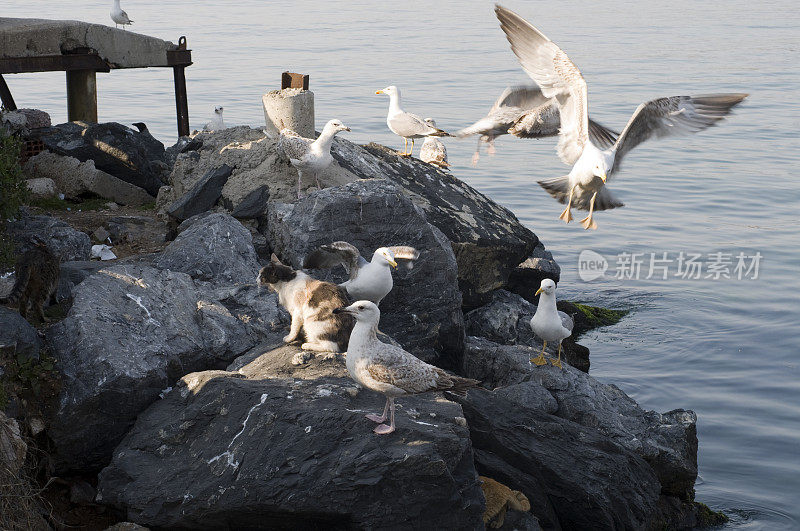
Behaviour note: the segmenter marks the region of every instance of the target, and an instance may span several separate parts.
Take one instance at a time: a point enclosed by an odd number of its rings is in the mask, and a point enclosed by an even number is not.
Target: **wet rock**
[[[254,284],[259,267],[250,232],[239,222],[231,216],[221,213],[206,213],[191,218],[180,225],[178,235],[155,261],[155,267],[188,273],[193,278],[219,285],[244,284]]]
[[[15,345],[15,356],[25,359],[38,359],[42,344],[36,329],[32,326],[15,310],[0,305],[0,346],[8,346]]]
[[[468,422],[475,453],[476,467],[481,474],[494,478],[512,489],[522,491],[531,503],[532,511],[544,528],[567,529],[646,529],[657,516],[660,485],[652,469],[640,456],[604,435],[599,428],[584,426],[540,410],[537,404],[522,405],[494,392],[478,389],[457,400],[461,404]]]
[[[44,240],[49,250],[58,257],[62,262],[76,260],[88,260],[91,254],[91,240],[88,235],[72,228],[65,222],[46,215],[34,215],[32,216],[22,216],[17,220],[6,223],[7,230],[14,240],[15,252],[20,255],[33,247],[32,240],[35,235]]]
[[[530,321],[536,310],[536,306],[516,294],[503,290],[498,290],[492,294],[492,300],[487,304],[466,314],[465,319],[467,335],[482,337],[504,345],[526,345],[541,350],[542,342],[533,332],[530,326]],[[589,350],[585,347],[576,343],[570,336],[562,341],[562,359],[577,369],[588,372],[590,364],[589,357]],[[547,350],[552,356],[556,356],[558,345],[550,343]]]
[[[185,193],[168,207],[167,211],[170,216],[181,221],[209,210],[217,201],[221,195],[223,187],[232,173],[232,167],[223,165],[208,172]]]
[[[51,127],[38,129],[31,133],[32,137],[41,140],[49,151],[62,155],[73,157],[81,161],[93,160],[96,168],[126,182],[143,189],[152,197],[157,196],[158,188],[164,184],[166,163],[164,146],[148,134],[142,134],[116,122],[93,124],[77,122],[69,122]]]
[[[106,464],[115,445],[120,441],[139,413],[158,398],[160,392],[186,373],[195,370],[224,367],[234,358],[265,339],[274,323],[273,339],[278,340],[284,333],[275,295],[266,296],[262,306],[249,307],[248,295],[226,294],[224,303],[214,297],[218,295],[209,286],[196,284],[187,274],[165,270],[161,271],[147,265],[127,264],[103,269],[89,276],[74,288],[75,300],[66,318],[47,329],[47,340],[57,362],[56,368],[61,374],[62,388],[50,422],[49,434],[57,448],[53,459],[59,471],[93,471]],[[268,312],[263,308],[271,305],[273,322],[261,320]]]
[[[300,367],[289,362],[299,349],[285,347],[265,353],[236,372],[210,371],[185,375],[169,393],[140,415],[131,431],[114,453],[113,461],[99,476],[99,501],[124,510],[129,520],[148,526],[174,528],[343,528],[372,529],[385,528],[476,529],[482,526],[483,500],[475,470],[467,429],[450,420],[462,414],[459,405],[430,395],[398,399],[397,432],[385,437],[375,436],[363,414],[382,408],[383,396],[367,391],[351,394],[353,385],[341,360],[315,358]],[[406,412],[412,409],[425,413],[425,420],[416,420]]]
[[[480,305],[487,300],[491,291],[505,286],[510,272],[532,252],[539,241],[535,234],[521,224],[513,213],[450,174],[413,158],[400,157],[392,150],[374,143],[361,147],[341,139],[335,139],[332,153],[341,166],[362,178],[379,176],[390,180],[404,190],[425,213],[429,222],[442,231],[452,244],[458,264],[459,285],[464,297],[464,307],[472,308]]]
[[[427,222],[422,212],[396,187],[387,181],[374,179],[326,189],[311,194],[294,205],[271,203],[267,223],[267,234],[275,253],[285,262],[299,269],[307,255],[321,245],[340,240],[351,242],[369,260],[376,248],[389,245],[410,245],[419,250],[420,256],[411,270],[402,265],[393,271],[394,288],[381,303],[381,330],[401,342],[402,346],[425,361],[454,368],[460,366],[464,339],[461,299],[457,283],[455,258],[450,244],[440,231]],[[338,282],[345,280],[342,267],[332,271],[312,271],[315,277]]]

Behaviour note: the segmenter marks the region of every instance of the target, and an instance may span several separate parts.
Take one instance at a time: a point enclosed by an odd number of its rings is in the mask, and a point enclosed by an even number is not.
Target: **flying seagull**
[[[420,149],[420,160],[437,166],[441,168],[447,168],[451,165],[448,163],[446,145],[437,137],[430,136],[426,137]],[[436,127],[435,121],[431,118],[425,118],[425,123],[432,127]]]
[[[381,90],[376,91],[376,94],[384,94],[389,95],[390,99],[389,110],[387,116],[387,124],[390,130],[399,136],[404,137],[404,151],[399,155],[404,156],[411,156],[413,152],[414,139],[430,136],[451,136],[439,128],[429,126],[421,117],[414,114],[403,111],[400,107],[400,90],[395,86],[389,86]],[[411,138],[411,150],[408,149],[408,139]]]
[[[115,22],[115,27],[119,28],[119,25],[122,25],[124,30],[126,25],[131,25],[134,21],[130,20],[126,12],[121,8],[120,4],[120,0],[114,0],[113,6],[110,15],[111,19]]]
[[[561,49],[537,29],[512,11],[497,5],[495,11],[508,40],[523,69],[537,84],[545,96],[557,99],[560,116],[560,130],[557,151],[561,161],[573,167],[568,175],[538,182],[544,189],[560,202],[567,205],[559,218],[568,223],[572,220],[571,207],[589,211],[588,216],[580,221],[585,229],[596,229],[597,225],[593,220],[593,212],[624,206],[606,187],[607,180],[620,169],[622,159],[629,151],[650,138],[698,132],[716,124],[748,95],[739,93],[664,97],[641,104],[633,114],[612,147],[604,150],[594,145],[589,134],[587,85],[580,71]]]
[[[573,329],[573,319],[565,313],[557,310],[555,293],[556,285],[552,279],[543,279],[536,293],[539,297],[537,309],[530,322],[530,326],[535,334],[543,340],[543,346],[539,357],[529,360],[535,365],[545,365],[547,361],[544,354],[548,341],[554,342],[558,340],[558,360],[552,361],[552,365],[562,368],[561,359],[562,340],[570,336]]]
[[[476,134],[480,135],[472,161],[473,166],[477,165],[480,155],[480,148],[482,143],[488,144],[488,155],[495,155],[494,138],[509,133],[520,138],[540,138],[558,135],[560,121],[557,101],[553,98],[546,98],[537,86],[509,86],[503,91],[486,116],[469,126],[453,133],[453,136],[462,138]],[[589,119],[589,134],[595,142],[604,147],[611,147],[619,134]]]
[[[367,262],[360,254],[357,248],[348,242],[337,241],[330,244],[321,246],[306,257],[303,267],[311,269],[329,268],[342,264],[349,276],[349,280],[339,285],[347,290],[349,296],[356,300],[368,300],[378,304],[391,290],[393,286],[393,281],[390,267],[397,268],[396,259],[415,260],[419,257],[419,252],[411,246],[401,246],[381,247],[375,250],[371,261]]]
[[[313,173],[318,188],[323,189],[317,176],[334,161],[330,151],[334,136],[341,131],[350,131],[350,127],[345,126],[339,119],[333,119],[326,124],[318,138],[315,140],[303,137],[292,130],[285,128],[280,131],[277,147],[289,160],[291,164],[298,171],[297,192],[297,197],[300,198],[301,179],[303,173]]]
[[[349,306],[336,309],[334,313],[345,313],[355,317],[356,322],[349,339],[346,361],[348,371],[353,379],[364,387],[384,394],[388,398],[382,415],[369,414],[365,417],[378,424],[373,431],[377,434],[388,434],[395,431],[395,397],[422,393],[432,391],[449,391],[463,396],[469,388],[477,386],[479,381],[451,375],[439,368],[426,363],[399,347],[381,342],[377,338],[377,330],[381,312],[374,303],[366,300],[360,300]],[[390,421],[389,425],[384,424],[388,417]]]

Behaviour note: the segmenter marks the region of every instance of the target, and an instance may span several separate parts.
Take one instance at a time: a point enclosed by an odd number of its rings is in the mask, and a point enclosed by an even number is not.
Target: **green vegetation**
[[[96,196],[84,198],[74,199],[43,198],[31,200],[28,204],[33,207],[40,208],[49,211],[62,211],[73,210],[92,211],[105,209],[109,200]]]
[[[702,528],[713,527],[722,525],[728,522],[729,518],[724,513],[720,512],[714,511],[704,504],[699,502],[695,502],[695,506],[697,513],[697,527]]]
[[[16,353],[16,347],[0,347],[0,354],[4,369],[4,373],[0,379],[0,410],[5,409],[10,396],[31,395],[38,397],[51,394],[54,389],[54,384],[57,379],[57,373],[54,369],[55,359],[45,351],[40,352],[39,359],[30,358]]]
[[[623,317],[629,313],[629,310],[620,310],[591,306],[578,303],[573,304],[585,317],[587,321],[592,328],[611,325],[619,322]]]
[[[19,161],[22,147],[22,143],[17,137],[7,134],[0,126],[0,271],[12,270],[15,260],[13,242],[6,232],[6,220],[15,216],[22,205],[28,197],[28,191]]]

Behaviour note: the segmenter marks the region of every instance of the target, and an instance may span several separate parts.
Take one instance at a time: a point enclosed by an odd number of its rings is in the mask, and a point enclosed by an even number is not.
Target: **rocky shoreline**
[[[528,360],[541,345],[527,324],[536,307],[533,294],[544,277],[558,281],[560,270],[540,240],[509,211],[447,172],[374,144],[359,146],[337,137],[331,150],[336,162],[319,177],[324,188],[295,198],[296,174],[263,131],[242,126],[185,138],[166,150],[150,137],[116,124],[95,124],[91,133],[72,123],[32,131],[49,150],[30,159],[24,168],[32,179],[58,175],[57,189],[103,194],[113,177],[139,202],[145,193],[157,206],[140,224],[157,223],[169,237],[161,251],[129,255],[112,262],[89,261],[91,237],[48,215],[23,215],[9,227],[19,250],[38,233],[62,260],[58,297],[68,309],[64,318],[44,328],[44,340],[16,313],[0,306],[0,345],[15,345],[15,355],[36,360],[42,347],[54,358],[57,388],[51,401],[34,406],[12,395],[4,408],[24,432],[47,438],[53,476],[91,478],[89,504],[117,518],[156,528],[293,528],[308,526],[342,529],[426,528],[483,529],[484,499],[478,476],[484,475],[525,494],[532,510],[507,516],[503,529],[687,529],[710,523],[694,500],[697,460],[696,416],[692,411],[646,412],[621,390],[589,376],[589,350],[572,340],[565,342],[565,368],[531,366]],[[280,342],[290,320],[273,295],[255,286],[256,272],[271,253],[298,269],[309,250],[335,240],[348,240],[364,254],[384,244],[409,244],[422,251],[414,269],[397,269],[394,289],[381,304],[381,331],[423,360],[483,383],[464,398],[443,394],[399,399],[397,432],[381,438],[368,431],[363,414],[383,403],[374,392],[360,389],[347,375],[342,356],[306,353]],[[111,244],[136,237],[137,222],[121,219],[114,235],[104,226]],[[126,164],[93,152],[92,137],[130,155]],[[309,271],[323,280],[343,280],[342,271]],[[87,179],[85,162],[95,160],[90,170],[110,177]]]

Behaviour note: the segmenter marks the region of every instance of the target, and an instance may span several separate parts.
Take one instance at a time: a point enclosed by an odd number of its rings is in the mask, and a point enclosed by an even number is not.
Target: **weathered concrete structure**
[[[1,74],[55,71],[65,71],[67,83],[68,119],[74,121],[97,122],[96,73],[125,68],[172,67],[174,71],[178,132],[181,136],[189,134],[188,113],[184,69],[192,63],[190,50],[186,49],[185,37],[180,38],[178,44],[133,32],[85,22],[38,19],[0,18],[0,96],[5,107],[12,110],[17,107]]]

